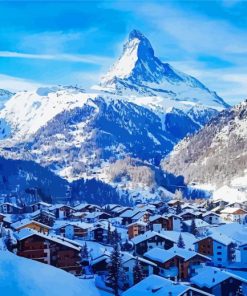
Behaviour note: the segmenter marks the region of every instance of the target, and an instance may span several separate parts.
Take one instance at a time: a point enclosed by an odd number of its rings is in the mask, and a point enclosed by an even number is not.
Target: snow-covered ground
[[[108,296],[112,294],[99,290],[95,287],[94,280],[85,280],[79,279],[72,275],[60,269],[35,261],[19,257],[7,251],[0,251],[0,295],[15,296],[64,296],[62,295],[71,296]]]

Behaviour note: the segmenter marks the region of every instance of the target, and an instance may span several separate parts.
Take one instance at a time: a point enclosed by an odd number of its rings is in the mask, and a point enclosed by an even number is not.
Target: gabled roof
[[[211,261],[211,259],[194,251],[184,249],[176,247],[173,247],[172,249],[166,250],[159,248],[154,248],[145,253],[144,256],[152,260],[162,263],[164,263],[168,261],[177,256],[181,258],[185,261],[187,261],[192,258],[196,256],[198,256],[209,261]]]
[[[46,235],[44,234],[28,228],[24,228],[19,231],[14,233],[15,236],[17,240],[21,241],[22,240],[35,235],[54,242],[60,244],[61,244],[70,248],[80,251],[80,247],[76,247],[76,246],[63,239],[62,237],[60,238],[57,236]]]
[[[209,296],[213,295],[208,293],[207,293],[189,286],[176,282],[172,281],[156,275],[151,275],[146,278],[123,293],[122,296],[168,296],[172,295],[177,296],[184,295],[184,293],[191,291],[200,292],[201,295]]]
[[[202,268],[197,270],[198,274],[191,278],[190,280],[192,284],[194,284],[199,287],[202,288],[206,287],[207,288],[211,288],[230,278],[234,278],[241,281],[242,282],[247,283],[247,280],[236,275],[228,271],[222,270],[215,267],[212,267],[206,266]]]
[[[41,227],[48,228],[46,229],[50,229],[52,228],[47,225],[39,222],[38,222],[34,220],[27,219],[23,219],[21,220],[11,224],[11,227],[16,230],[18,229],[26,226],[33,223],[34,224],[39,225]]]
[[[207,227],[211,225],[209,224],[205,221],[201,219],[194,219],[196,227],[198,228],[203,227]],[[193,220],[187,220],[182,222],[184,223],[184,224],[188,226],[191,226]]]
[[[155,236],[158,236],[166,240],[172,241],[172,242],[176,243],[176,241],[172,238],[157,232],[149,230],[150,231],[148,231],[143,234],[137,236],[132,239],[132,241],[134,244],[138,244],[143,241],[147,240]]]
[[[213,233],[196,241],[195,243],[197,243],[208,238],[212,238],[210,239],[214,240],[219,243],[226,246],[231,245],[229,244],[233,243],[233,240],[227,236],[223,234],[215,232],[216,233]]]

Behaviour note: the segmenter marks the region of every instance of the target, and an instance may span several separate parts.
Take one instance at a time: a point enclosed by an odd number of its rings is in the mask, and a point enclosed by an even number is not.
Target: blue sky
[[[238,0],[194,1],[140,1],[31,1],[0,1],[0,87],[13,90],[34,88],[39,85],[62,84],[76,84],[87,88],[97,82],[121,53],[123,43],[132,29],[138,29],[149,38],[155,50],[156,55],[180,70],[195,76],[229,102],[235,103],[247,97],[247,2]]]

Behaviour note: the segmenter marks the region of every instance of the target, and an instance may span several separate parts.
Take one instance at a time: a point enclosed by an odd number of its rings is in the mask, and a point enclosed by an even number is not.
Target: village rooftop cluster
[[[73,274],[83,280],[93,279],[97,288],[116,295],[131,296],[156,296],[193,295],[197,296],[210,295],[247,295],[247,229],[245,225],[247,217],[247,204],[234,202],[228,203],[221,200],[209,200],[202,202],[181,199],[167,201],[159,201],[146,204],[141,203],[131,207],[114,204],[108,204],[101,206],[90,204],[81,204],[74,206],[63,204],[49,204],[41,201],[23,208],[8,202],[0,203],[0,223],[1,247],[2,251],[10,251],[19,256],[45,263]]]

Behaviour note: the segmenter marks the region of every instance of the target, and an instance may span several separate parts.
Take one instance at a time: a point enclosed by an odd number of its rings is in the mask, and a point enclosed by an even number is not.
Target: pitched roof
[[[151,275],[146,278],[123,293],[122,296],[165,296],[174,295],[178,296],[183,295],[188,291],[196,291],[198,292],[199,290],[186,285],[175,282],[172,281],[156,275]],[[203,295],[213,295],[202,291],[199,292]]]
[[[139,244],[141,242],[151,238],[155,236],[158,236],[167,240],[169,240],[175,243],[177,241],[172,238],[166,235],[153,231],[150,230],[148,231],[143,234],[137,236],[132,239],[132,242],[135,244]]]
[[[202,268],[197,270],[198,274],[191,278],[190,281],[194,284],[201,288],[205,287],[207,288],[211,288],[230,278],[234,278],[239,280],[242,282],[247,283],[247,279],[242,278],[230,272],[213,267],[206,266]]]
[[[80,247],[76,247],[76,246],[63,239],[62,237],[60,238],[57,236],[46,235],[44,234],[28,228],[24,228],[19,231],[14,233],[15,236],[17,240],[22,240],[32,236],[36,235],[45,239],[48,240],[52,241],[56,243],[61,244],[70,248],[72,248],[78,251],[80,251]]]
[[[41,227],[48,228],[46,229],[50,229],[52,228],[47,225],[39,222],[38,222],[34,220],[31,220],[26,218],[11,224],[11,227],[14,229],[18,229],[22,227],[24,227],[28,225],[33,223],[34,224],[39,225]]]

